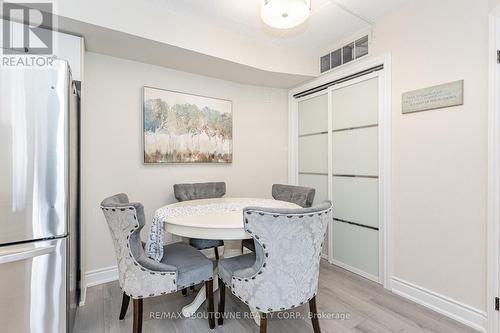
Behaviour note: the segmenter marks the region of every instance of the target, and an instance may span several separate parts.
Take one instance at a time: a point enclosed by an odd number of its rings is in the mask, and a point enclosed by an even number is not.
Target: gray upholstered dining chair
[[[315,194],[315,189],[313,188],[300,186],[277,184],[273,184],[272,189],[272,196],[275,200],[279,200],[294,203],[304,208],[311,207],[314,200]],[[252,251],[255,251],[255,244],[253,239],[246,239],[242,241],[241,252],[245,247]]]
[[[287,209],[274,209],[254,207],[248,207],[243,210],[244,228],[256,242],[256,252],[220,260],[218,264],[220,297],[218,309],[218,323],[222,326],[225,298],[225,286],[229,287],[234,295],[249,306],[258,310],[261,314],[261,332],[266,332],[267,313],[291,309],[309,302],[310,311],[314,332],[319,333],[320,329],[317,314],[315,297],[317,293],[321,254],[328,223],[332,218],[332,204],[328,200],[313,208]]]
[[[279,184],[273,184],[272,189],[272,197],[277,200],[285,201],[294,203],[304,208],[312,206],[314,200],[315,194],[315,189],[309,187],[289,185]]]
[[[214,329],[215,325],[213,297],[213,263],[197,250],[189,245],[181,242],[171,244],[164,246],[164,256],[160,263],[149,258],[144,251],[144,246],[140,238],[140,232],[145,224],[144,206],[140,203],[129,202],[127,194],[121,193],[107,198],[102,201],[101,206],[111,232],[118,264],[119,283],[123,293],[122,305],[119,318],[121,321],[125,317],[130,299],[133,298],[133,333],[140,333],[142,328],[143,299],[175,292],[184,289],[185,287],[205,282],[208,297],[209,327]]]
[[[224,196],[226,192],[226,184],[223,182],[209,182],[205,183],[181,184],[174,184],[174,196],[179,201],[184,201],[201,199],[220,198]],[[223,240],[214,240],[191,238],[189,240],[189,244],[199,250],[214,248],[216,260],[219,259],[218,247],[223,245]]]

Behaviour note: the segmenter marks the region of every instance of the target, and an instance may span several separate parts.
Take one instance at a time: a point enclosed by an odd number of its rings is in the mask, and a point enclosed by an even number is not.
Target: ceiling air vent
[[[332,52],[320,57],[320,72],[323,73],[330,70],[352,61],[360,58],[368,54],[368,49],[369,41],[368,34],[358,39],[347,44],[340,48],[335,50]]]

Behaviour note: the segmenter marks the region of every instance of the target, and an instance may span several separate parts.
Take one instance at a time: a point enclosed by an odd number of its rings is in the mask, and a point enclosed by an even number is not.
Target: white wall
[[[85,75],[82,120],[82,183],[83,273],[116,265],[113,246],[105,220],[99,207],[101,200],[107,196],[120,192],[128,193],[130,198],[142,202],[145,206],[147,219],[151,220],[155,209],[174,200],[172,187],[174,183],[213,181],[226,181],[228,196],[270,197],[272,183],[287,181],[287,94],[286,90],[242,85],[92,53],[86,53],[84,71]],[[144,85],[233,100],[233,163],[229,165],[142,165],[141,128],[141,90]]]
[[[486,310],[486,222],[487,148],[487,79],[488,1],[454,0],[421,0],[411,1],[405,6],[383,17],[374,27],[372,50],[374,55],[390,52],[392,56],[392,154],[393,240],[394,276],[481,310]],[[401,115],[401,97],[403,92],[460,79],[465,79],[465,102],[463,106],[405,115]]]

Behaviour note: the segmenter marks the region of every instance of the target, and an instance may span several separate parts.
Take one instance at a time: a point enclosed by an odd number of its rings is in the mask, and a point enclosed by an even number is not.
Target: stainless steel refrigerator
[[[79,101],[76,86],[71,77],[71,71],[65,61],[56,60],[51,68],[16,67],[0,68],[0,332],[54,333],[71,331],[79,296],[79,221],[78,195],[79,177]]]

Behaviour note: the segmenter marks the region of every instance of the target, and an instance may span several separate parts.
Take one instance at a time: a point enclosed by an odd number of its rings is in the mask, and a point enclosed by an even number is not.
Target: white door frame
[[[500,164],[500,105],[499,101],[500,95],[500,80],[496,54],[500,46],[497,42],[500,38],[497,29],[497,23],[500,19],[500,4],[489,13],[489,37],[488,60],[489,64],[488,69],[488,173],[488,191],[487,214],[488,218],[487,229],[487,241],[488,245],[487,256],[487,332],[499,333],[499,312],[495,311],[494,304],[495,297],[499,297],[500,282],[499,281],[499,271],[500,249],[499,244],[500,192]]]
[[[377,57],[370,57],[349,66],[328,73],[290,90],[288,98],[289,106],[289,141],[288,182],[292,184],[298,184],[298,100],[293,95],[311,88],[355,74],[382,64],[385,68],[377,74],[379,78],[379,158],[379,257],[380,281],[386,289],[391,289],[391,282],[393,262],[392,256],[391,215],[391,59],[390,54]],[[332,221],[330,221],[329,228],[330,232],[328,236],[329,243],[328,256],[332,258],[333,249],[332,240]],[[331,131],[329,131],[329,147],[331,147]],[[331,172],[331,161],[329,161],[329,177]],[[329,197],[331,198],[331,186],[329,186]],[[331,102],[329,97],[329,110]],[[328,91],[330,98],[330,89]],[[331,127],[331,118],[329,123]]]

